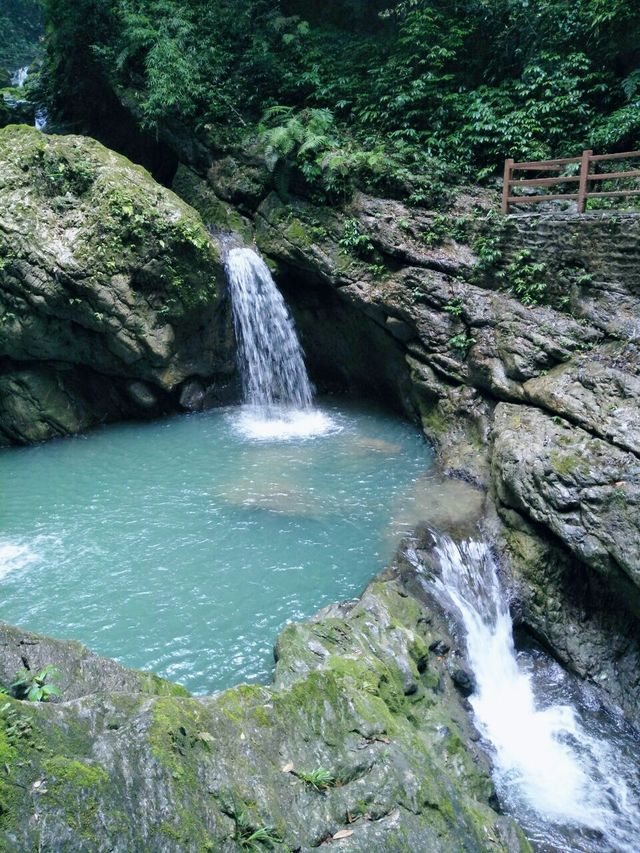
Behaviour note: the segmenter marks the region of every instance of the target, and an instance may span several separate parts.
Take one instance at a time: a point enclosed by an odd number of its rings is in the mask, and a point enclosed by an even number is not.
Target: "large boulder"
[[[224,277],[220,256],[198,214],[171,192],[160,186],[142,169],[90,139],[71,136],[47,136],[27,126],[10,126],[0,131],[0,442],[31,441],[76,431],[94,423],[126,415],[153,413],[175,403],[184,380],[207,380],[233,371],[231,328],[224,293]]]
[[[310,851],[326,843],[337,850],[388,853],[470,851],[525,853],[531,850],[515,822],[495,812],[492,785],[460,694],[448,672],[458,652],[442,617],[408,593],[411,566],[401,564],[374,580],[360,600],[330,607],[305,624],[288,626],[278,640],[276,677],[273,687],[239,686],[212,697],[189,698],[159,679],[153,680],[93,656],[77,644],[52,641],[5,627],[0,632],[0,677],[18,665],[17,651],[36,669],[45,661],[61,667],[62,701],[37,704],[3,697],[0,701],[0,848],[10,853],[36,848],[67,853],[148,850],[160,853],[247,850],[253,833],[262,831],[264,849],[271,849],[269,839],[282,841],[273,849]],[[325,786],[314,787],[312,773],[322,767],[331,775]]]

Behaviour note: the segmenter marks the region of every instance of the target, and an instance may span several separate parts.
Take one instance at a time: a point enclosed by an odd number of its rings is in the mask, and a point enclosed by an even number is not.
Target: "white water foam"
[[[38,553],[28,545],[14,542],[0,541],[0,580],[8,575],[12,572],[22,569],[38,560]]]
[[[577,845],[564,846],[565,832],[548,849],[575,851],[636,851],[640,830],[640,818],[635,763],[621,755],[604,738],[590,735],[575,708],[567,704],[554,704],[542,709],[533,688],[531,676],[519,667],[513,640],[513,625],[491,553],[485,543],[470,541],[457,545],[445,536],[433,536],[442,577],[424,576],[426,584],[449,611],[454,613],[465,628],[469,661],[478,685],[470,700],[478,727],[494,750],[494,775],[501,798],[536,839],[548,844],[554,825],[575,828],[580,839]]]
[[[11,76],[11,84],[13,87],[22,88],[25,84],[28,76],[29,70],[29,66],[25,66],[16,70]]]
[[[331,417],[318,409],[310,409],[292,410],[284,408],[279,410],[273,408],[267,412],[263,409],[244,405],[234,416],[234,428],[245,438],[262,441],[283,441],[318,437],[341,431],[342,427]]]

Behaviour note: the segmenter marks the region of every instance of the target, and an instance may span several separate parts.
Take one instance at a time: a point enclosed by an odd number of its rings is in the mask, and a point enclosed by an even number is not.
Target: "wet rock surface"
[[[625,575],[637,589],[640,585],[640,461],[634,454],[623,451],[579,428],[530,407],[499,404],[496,410],[494,426],[493,471],[498,498],[503,505],[515,509],[547,527],[580,559],[597,571],[609,576]]]

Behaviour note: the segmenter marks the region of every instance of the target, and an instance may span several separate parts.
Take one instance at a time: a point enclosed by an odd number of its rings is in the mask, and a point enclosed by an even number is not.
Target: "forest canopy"
[[[18,68],[29,64],[35,59],[39,51],[39,43],[43,26],[43,14],[40,0],[0,0],[0,67],[13,72]]]
[[[454,164],[466,175],[492,172],[506,155],[529,159],[576,154],[585,146],[604,151],[640,147],[640,17],[636,0],[377,0],[113,0],[44,0],[49,30],[46,61],[46,97],[55,113],[71,118],[106,84],[128,102],[147,130],[176,124],[224,143],[260,126],[270,132],[275,154],[293,150],[312,166],[320,153],[382,150],[392,157],[427,156]]]

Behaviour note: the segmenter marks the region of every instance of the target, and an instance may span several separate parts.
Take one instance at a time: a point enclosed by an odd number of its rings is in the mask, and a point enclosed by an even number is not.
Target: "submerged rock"
[[[241,686],[212,697],[188,698],[166,682],[129,671],[92,655],[78,644],[58,642],[5,627],[0,634],[0,680],[10,680],[24,653],[34,668],[50,662],[61,667],[61,702],[40,704],[4,699],[0,719],[0,741],[4,766],[0,779],[0,848],[17,853],[35,846],[54,851],[159,851],[241,851],[252,833],[262,828],[286,850],[309,851],[325,843],[355,851],[530,851],[529,846],[513,820],[497,815],[487,765],[473,742],[475,735],[443,661],[430,648],[447,628],[406,590],[403,575],[409,567],[401,564],[374,580],[359,601],[327,608],[307,623],[288,626],[278,640],[274,687]],[[304,779],[320,767],[330,772],[330,782],[320,791]]]
[[[103,420],[156,412],[177,403],[181,383],[199,376],[204,380],[233,371],[232,334],[224,298],[224,276],[219,255],[198,215],[174,194],[156,184],[146,171],[90,139],[70,136],[47,136],[27,126],[10,126],[0,132],[0,443],[33,441],[78,431]]]

